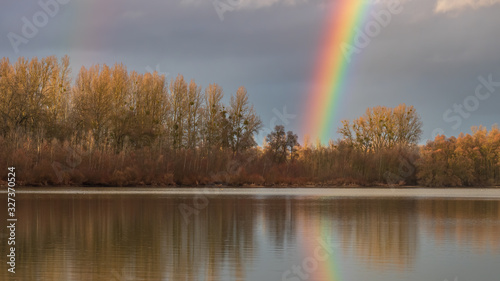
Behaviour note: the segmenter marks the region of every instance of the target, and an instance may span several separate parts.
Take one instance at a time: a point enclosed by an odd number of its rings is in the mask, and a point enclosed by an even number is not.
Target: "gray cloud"
[[[158,64],[162,71],[170,73],[170,79],[179,72],[205,86],[215,81],[224,87],[226,95],[234,93],[239,85],[246,85],[252,101],[266,125],[274,117],[273,108],[281,109],[286,105],[289,113],[298,115],[287,127],[299,131],[310,78],[317,63],[318,44],[324,33],[323,26],[326,16],[325,1],[317,0],[301,1],[246,1],[244,6],[225,12],[222,22],[210,0],[192,2],[172,1],[137,1],[133,0],[83,1],[71,0],[67,5],[61,5],[60,10],[28,43],[19,45],[19,54],[14,52],[7,36],[9,32],[22,35],[23,17],[32,20],[34,14],[41,9],[37,2],[13,1],[3,3],[0,12],[0,54],[14,60],[21,56],[71,55],[74,74],[84,64],[123,62],[129,69],[144,72],[148,65],[154,69]],[[478,76],[492,74],[500,81],[500,40],[498,33],[500,5],[491,5],[486,8],[467,4],[456,4],[451,11],[461,11],[453,14],[437,12],[446,0],[403,1],[404,12],[394,16],[389,26],[383,29],[361,53],[355,56],[350,66],[349,85],[342,106],[341,118],[353,118],[362,114],[367,107],[378,105],[393,106],[403,102],[415,105],[422,116],[425,126],[424,138],[429,138],[433,128],[440,127],[449,135],[468,130],[468,126],[481,124],[490,125],[499,121],[500,90],[485,102],[456,130],[441,117],[445,111],[475,91]],[[376,11],[385,7],[385,0],[373,5],[372,10]],[[453,1],[453,3],[467,3],[471,1]],[[331,137],[336,136],[334,127]]]
[[[435,11],[438,13],[445,13],[453,11],[458,11],[469,8],[473,8],[476,9],[482,7],[486,7],[494,5],[500,3],[500,0],[438,0],[436,6]]]

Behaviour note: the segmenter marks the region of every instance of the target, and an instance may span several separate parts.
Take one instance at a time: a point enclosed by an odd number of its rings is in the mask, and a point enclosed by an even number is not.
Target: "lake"
[[[122,189],[81,188],[77,189],[28,189],[18,188],[16,196],[16,274],[8,273],[5,261],[0,274],[0,280],[214,280],[297,281],[301,280],[376,281],[388,280],[463,281],[500,280],[500,190],[486,189],[415,189],[405,190],[385,189],[248,189],[220,188],[211,190],[182,188],[169,190],[152,188]],[[8,251],[8,231],[3,229],[0,248],[4,261]],[[7,225],[7,210],[0,212],[0,219]],[[0,201],[7,202],[6,193],[0,193]]]

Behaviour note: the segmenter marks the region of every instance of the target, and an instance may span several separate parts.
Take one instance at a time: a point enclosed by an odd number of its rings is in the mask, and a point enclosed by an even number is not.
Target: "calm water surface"
[[[15,275],[8,273],[5,263],[0,274],[2,280],[243,280],[268,281],[290,280],[383,281],[389,280],[462,281],[500,280],[500,199],[433,198],[408,197],[390,198],[341,197],[318,195],[263,195],[258,193],[224,195],[166,194],[36,194],[20,193],[16,195],[17,219],[16,238],[17,262]],[[7,230],[1,233],[1,251],[4,261],[7,251]],[[6,224],[6,212],[1,211],[0,220]],[[5,192],[0,199],[7,202]]]

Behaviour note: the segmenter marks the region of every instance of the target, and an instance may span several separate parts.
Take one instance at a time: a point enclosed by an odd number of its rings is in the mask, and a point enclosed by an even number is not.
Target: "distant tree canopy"
[[[141,74],[134,71],[128,72],[124,64],[116,64],[112,67],[105,65],[95,65],[89,68],[82,67],[76,77],[75,85],[71,86],[69,59],[66,55],[60,62],[54,57],[28,60],[21,58],[13,65],[5,57],[0,62],[0,134],[4,136],[20,131],[38,139],[49,139],[56,138],[62,140],[72,138],[80,142],[85,141],[91,147],[112,146],[118,151],[126,145],[137,147],[147,146],[159,141],[174,149],[204,147],[229,149],[235,154],[257,145],[253,137],[261,128],[261,120],[248,100],[248,94],[244,87],[239,88],[227,106],[222,103],[223,91],[219,85],[211,84],[203,92],[201,87],[192,80],[188,83],[181,74],[168,83],[165,76],[156,72]]]
[[[485,185],[494,185],[500,182],[500,129],[495,124],[489,132],[485,127],[472,127],[472,134],[461,134],[457,137],[446,138],[444,135],[440,135],[422,147],[418,163],[419,168],[418,175],[420,184],[427,186],[462,186]]]
[[[60,125],[65,121],[68,116],[69,110],[69,92],[71,91],[70,78],[69,57],[64,57],[60,62],[54,57],[49,57],[39,60],[35,58],[29,61],[22,57],[13,66],[6,57],[0,61],[0,134],[5,135],[12,131],[19,130],[34,132],[39,137],[43,135],[54,137],[60,136],[61,132]]]
[[[389,108],[381,106],[367,109],[365,114],[352,122],[345,120],[342,121],[342,126],[338,131],[346,142],[354,147],[365,151],[378,151],[384,148],[391,148],[397,146],[405,146],[416,145],[420,139],[422,132],[422,123],[420,118],[413,106],[408,106],[402,104],[394,108]]]
[[[277,163],[282,163],[288,160],[293,161],[297,154],[297,150],[300,145],[298,142],[298,136],[291,131],[285,132],[285,128],[281,125],[277,125],[274,130],[266,136],[267,145],[266,150],[270,154],[272,159]]]

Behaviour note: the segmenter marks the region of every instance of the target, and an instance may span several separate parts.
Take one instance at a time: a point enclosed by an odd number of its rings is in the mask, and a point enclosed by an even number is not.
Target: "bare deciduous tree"
[[[233,155],[249,148],[257,145],[253,136],[261,128],[261,121],[248,101],[247,91],[244,87],[240,87],[237,91],[236,96],[232,96],[231,99],[229,113],[229,124],[230,128],[229,139],[229,144],[233,152]]]

